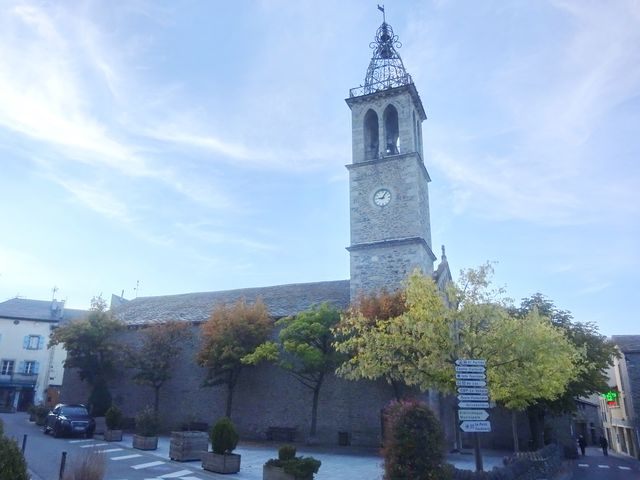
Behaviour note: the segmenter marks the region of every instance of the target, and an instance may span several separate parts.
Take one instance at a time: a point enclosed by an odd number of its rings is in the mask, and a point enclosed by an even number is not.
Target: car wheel
[[[93,438],[93,433],[91,432],[86,432],[84,437],[88,439]]]
[[[43,432],[46,436],[49,432],[48,427],[46,426],[44,426],[43,431]]]
[[[61,433],[58,426],[56,425],[54,425],[53,430],[53,434],[54,438],[59,438],[61,435]]]

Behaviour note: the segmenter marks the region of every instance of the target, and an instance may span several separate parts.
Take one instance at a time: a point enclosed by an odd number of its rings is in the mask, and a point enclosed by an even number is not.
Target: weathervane
[[[385,8],[383,4],[382,7],[379,3],[377,6],[378,10],[380,10],[382,12],[383,16],[383,23],[386,23]]]

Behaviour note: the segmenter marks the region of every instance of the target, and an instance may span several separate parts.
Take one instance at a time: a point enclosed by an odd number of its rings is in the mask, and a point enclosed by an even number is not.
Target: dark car
[[[57,437],[65,435],[82,435],[88,438],[93,435],[95,428],[95,421],[89,414],[87,409],[84,405],[78,404],[59,404],[47,415],[44,430],[45,434],[52,432],[53,436]]]

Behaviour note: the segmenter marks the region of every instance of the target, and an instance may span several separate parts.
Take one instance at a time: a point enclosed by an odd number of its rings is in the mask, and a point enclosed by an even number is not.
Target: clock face
[[[386,206],[390,202],[391,198],[391,194],[389,190],[385,189],[380,189],[375,192],[375,193],[373,197],[373,202],[374,200],[375,205],[382,207],[382,206]]]

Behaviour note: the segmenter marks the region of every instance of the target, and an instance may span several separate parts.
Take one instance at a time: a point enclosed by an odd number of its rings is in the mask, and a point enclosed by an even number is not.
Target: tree
[[[533,314],[525,319],[518,319],[509,314],[509,301],[503,297],[505,290],[491,285],[492,266],[488,263],[478,268],[461,271],[459,283],[450,286],[446,294],[439,292],[433,280],[415,272],[408,278],[406,286],[406,311],[398,316],[372,322],[358,314],[345,317],[340,327],[343,338],[338,340],[336,349],[351,356],[337,372],[348,378],[388,378],[418,387],[424,391],[431,388],[450,393],[455,389],[454,363],[457,358],[480,358],[486,360],[490,397],[512,408],[523,408],[539,398],[554,398],[561,394],[573,373],[572,367],[576,352],[560,332],[544,318]]]
[[[49,347],[62,344],[67,353],[67,357],[64,363],[65,368],[76,368],[81,380],[86,381],[92,388],[90,399],[90,406],[94,415],[103,415],[110,403],[110,396],[107,385],[117,371],[118,352],[122,349],[116,335],[125,329],[124,323],[114,317],[105,310],[106,304],[101,296],[92,298],[92,305],[88,314],[85,318],[71,322],[54,330],[50,336]]]
[[[310,436],[314,437],[316,433],[318,401],[322,385],[327,375],[335,371],[340,363],[342,358],[333,347],[334,338],[332,328],[336,326],[340,320],[340,311],[326,303],[313,307],[294,316],[281,319],[275,324],[281,328],[277,342],[266,342],[262,345],[252,354],[245,357],[242,362],[249,364],[254,364],[264,361],[274,362],[294,376],[299,382],[313,392],[311,417]]]
[[[540,446],[542,442],[540,437],[542,433],[541,425],[547,412],[558,414],[572,412],[576,409],[575,399],[600,392],[607,388],[608,380],[607,370],[613,363],[613,358],[618,354],[613,343],[599,333],[598,328],[594,323],[574,321],[572,315],[569,311],[558,309],[551,300],[539,292],[530,297],[523,299],[519,308],[513,308],[513,314],[522,318],[535,311],[549,319],[552,325],[562,331],[573,347],[583,354],[577,358],[574,375],[564,391],[554,399],[546,399],[542,398],[527,407],[527,411],[531,432],[535,447]]]
[[[404,384],[413,385],[425,389],[435,386],[445,390],[451,390],[452,386],[443,384],[444,379],[437,380],[437,370],[442,367],[452,371],[452,367],[441,362],[427,367],[426,363],[436,359],[430,356],[435,343],[444,341],[451,344],[448,314],[443,298],[432,280],[415,272],[409,277],[405,290],[390,294],[386,292],[361,297],[343,316],[335,331],[336,337],[335,348],[347,358],[337,369],[338,375],[351,380],[366,379],[383,379],[393,387],[396,399],[401,399],[400,386]]]
[[[161,387],[171,378],[174,367],[173,361],[182,351],[183,343],[190,336],[189,325],[183,322],[175,321],[170,321],[165,323],[149,326],[143,329],[141,333],[142,337],[141,345],[129,351],[129,366],[136,371],[133,376],[133,380],[138,384],[151,386],[154,390],[154,411],[157,415],[159,408],[159,395]]]
[[[273,322],[269,315],[265,304],[259,299],[252,305],[247,304],[243,298],[232,305],[221,304],[214,309],[208,321],[202,325],[202,345],[197,355],[197,363],[208,370],[204,385],[209,386],[227,385],[227,395],[225,412],[227,417],[231,417],[233,393],[243,366],[241,359],[254,351],[257,347],[265,342],[273,329]]]

